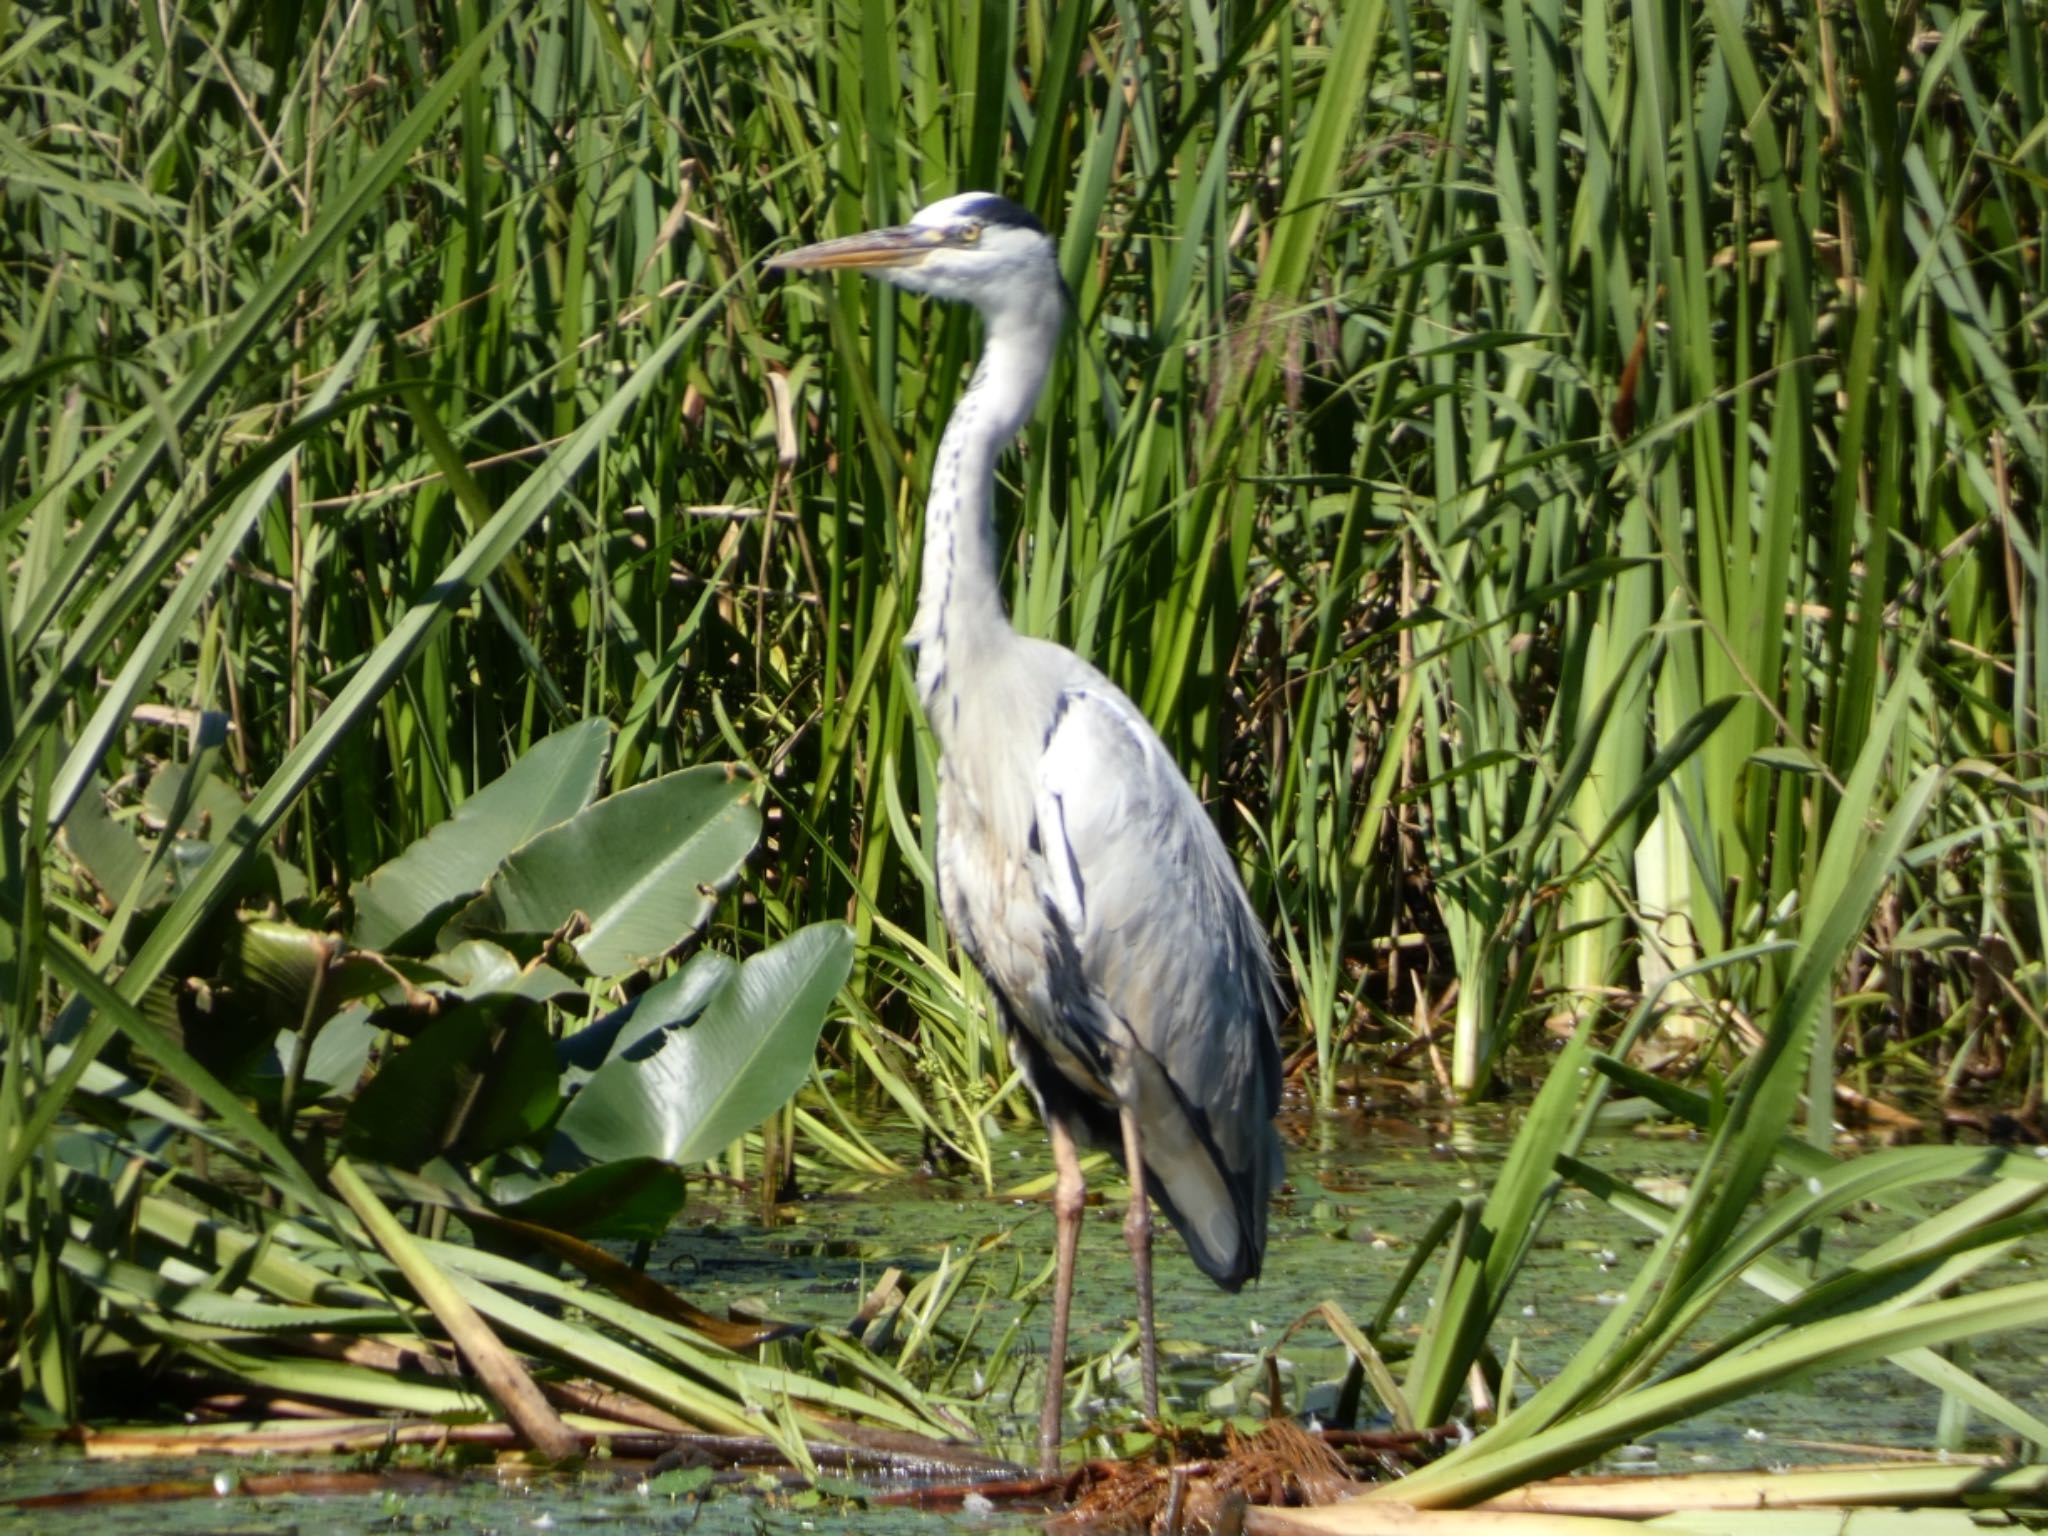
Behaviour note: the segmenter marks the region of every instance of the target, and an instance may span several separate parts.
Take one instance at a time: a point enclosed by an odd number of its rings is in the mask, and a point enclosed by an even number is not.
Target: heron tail
[[[1184,1097],[1173,1082],[1146,1053],[1139,1053],[1135,1106],[1139,1117],[1148,1191],[1181,1236],[1197,1266],[1225,1291],[1235,1292],[1260,1273],[1266,1240],[1269,1200],[1284,1171],[1280,1137],[1266,1118],[1226,1127],[1212,1125],[1207,1114]],[[1122,1159],[1119,1138],[1109,1143]]]

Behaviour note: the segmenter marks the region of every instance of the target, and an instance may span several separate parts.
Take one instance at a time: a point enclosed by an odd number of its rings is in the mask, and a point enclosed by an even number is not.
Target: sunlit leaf
[[[716,950],[703,950],[691,956],[681,968],[620,1008],[614,1010],[566,1038],[558,1049],[558,1057],[568,1078],[579,1083],[613,1057],[646,1054],[641,1042],[649,1036],[695,1019],[730,980],[738,963]]]
[[[668,1029],[654,1050],[615,1057],[594,1074],[561,1117],[557,1132],[584,1158],[599,1162],[646,1156],[687,1164],[713,1155],[787,1101],[806,1076],[827,1007],[850,973],[853,935],[843,924],[817,924],[741,963],[711,997],[693,1023]]]
[[[376,949],[399,948],[436,918],[475,894],[503,859],[537,833],[578,813],[595,795],[611,731],[603,719],[588,719],[564,728],[537,744],[501,775],[464,801],[449,818],[350,889],[355,918],[349,937],[357,946]]]
[[[441,932],[443,948],[470,936],[551,934],[575,926],[575,951],[590,970],[604,976],[636,968],[673,950],[711,915],[719,890],[734,877],[760,833],[755,783],[743,773],[714,765],[677,772],[610,796],[534,838],[505,860],[479,897],[455,915]]]
[[[576,983],[555,968],[542,962],[524,965],[503,946],[481,939],[471,939],[431,958],[431,970],[446,978],[459,993],[472,996],[493,993],[519,995],[540,1003],[584,995]]]

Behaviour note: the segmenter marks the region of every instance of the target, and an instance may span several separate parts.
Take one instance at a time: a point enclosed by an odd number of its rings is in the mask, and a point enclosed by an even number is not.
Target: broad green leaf
[[[187,990],[165,983],[145,996],[139,1005],[145,1016],[232,1091],[245,1091],[244,1077],[263,1059],[274,1037],[276,1025],[259,1002],[244,998],[234,987],[197,987]]]
[[[463,802],[450,817],[350,889],[354,918],[349,940],[359,947],[383,950],[404,947],[434,919],[475,894],[504,858],[540,831],[571,818],[594,798],[611,732],[603,719],[589,719],[565,728],[539,742],[504,773]]]
[[[583,1238],[655,1238],[665,1233],[686,1199],[687,1177],[675,1164],[653,1158],[632,1158],[606,1162],[581,1171],[554,1184],[496,1206],[505,1216]]]
[[[528,1137],[545,1125],[558,1103],[552,1045],[540,1007],[518,997],[492,996],[467,1002],[441,1017],[382,1066],[353,1102],[345,1122],[344,1141],[350,1153],[412,1169],[444,1152],[471,1159]]]
[[[652,1053],[617,1056],[596,1072],[561,1117],[557,1131],[586,1159],[598,1162],[646,1156],[687,1164],[712,1156],[783,1105],[806,1078],[827,1007],[850,973],[853,951],[852,931],[841,923],[812,925],[736,967],[693,1024],[671,1028]]]
[[[523,965],[509,950],[486,939],[466,940],[429,961],[428,969],[446,978],[460,994],[473,997],[488,994],[518,995],[542,1003],[583,995],[580,987],[560,971],[544,963]]]
[[[367,1069],[373,1049],[386,1033],[371,1023],[368,1008],[356,1006],[332,1018],[314,1037],[297,1087],[297,1102],[303,1106],[352,1091]],[[275,1038],[272,1053],[249,1074],[246,1087],[253,1096],[273,1104],[279,1099],[293,1053],[302,1048],[297,1031],[283,1029]]]
[[[440,934],[443,948],[472,936],[553,934],[578,921],[574,946],[582,962],[597,975],[613,975],[640,967],[676,948],[711,915],[719,889],[734,877],[760,834],[755,782],[735,769],[712,765],[680,771],[610,796],[538,835],[505,860],[479,897],[453,917]]]
[[[340,1008],[389,984],[390,973],[368,956],[350,956],[336,936],[283,921],[257,918],[234,923],[224,955],[220,976],[275,1029],[314,1028],[331,1018]]]
[[[557,1051],[566,1075],[580,1082],[610,1059],[629,1054],[646,1054],[636,1048],[647,1035],[693,1021],[730,979],[738,963],[718,951],[704,950],[692,956],[680,969],[625,1005],[565,1039]]]

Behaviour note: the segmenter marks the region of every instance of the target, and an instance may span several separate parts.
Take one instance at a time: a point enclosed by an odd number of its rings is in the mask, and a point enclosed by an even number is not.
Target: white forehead
[[[914,226],[947,226],[973,216],[975,205],[985,201],[989,194],[976,191],[969,191],[926,205],[913,214],[910,222]]]

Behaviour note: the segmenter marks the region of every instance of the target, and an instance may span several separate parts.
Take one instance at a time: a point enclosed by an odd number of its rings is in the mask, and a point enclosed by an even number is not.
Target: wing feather
[[[1080,971],[1124,1079],[1109,1086],[1138,1110],[1154,1187],[1202,1268],[1232,1288],[1259,1271],[1268,1197],[1280,1174],[1280,1148],[1270,1123],[1279,1099],[1278,998],[1264,934],[1208,815],[1139,711],[1108,684],[1069,688],[1059,695],[1038,763],[1033,796],[1041,903],[1070,937]]]

